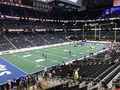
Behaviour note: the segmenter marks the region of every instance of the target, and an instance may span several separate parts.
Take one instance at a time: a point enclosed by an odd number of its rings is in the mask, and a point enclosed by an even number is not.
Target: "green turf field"
[[[62,62],[65,61],[71,60],[85,55],[90,53],[91,52],[95,52],[101,50],[105,46],[101,45],[95,45],[93,49],[90,49],[91,44],[85,44],[84,46],[80,46],[74,47],[73,43],[68,45],[55,46],[53,47],[45,48],[34,50],[22,52],[20,52],[12,54],[1,55],[0,57],[4,59],[13,64],[27,73],[31,73],[36,72],[41,70],[45,67],[49,67],[54,65],[58,65],[57,64]],[[48,57],[46,61],[44,57],[42,57],[42,52],[43,52],[48,55],[46,56]],[[69,55],[69,51],[73,52],[71,53],[73,54]]]

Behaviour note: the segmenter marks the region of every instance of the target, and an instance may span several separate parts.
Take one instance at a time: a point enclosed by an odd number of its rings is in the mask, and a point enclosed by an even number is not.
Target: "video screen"
[[[79,6],[82,6],[82,0],[58,0],[60,1],[71,4]]]
[[[120,6],[120,0],[114,0],[113,5],[114,6]]]
[[[67,0],[75,3],[79,3],[81,1],[79,0]]]

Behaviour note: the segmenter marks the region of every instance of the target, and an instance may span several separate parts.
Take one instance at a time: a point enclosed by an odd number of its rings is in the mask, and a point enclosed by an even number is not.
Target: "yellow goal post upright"
[[[94,28],[89,29],[94,31],[94,38],[90,40],[96,40],[97,32],[97,24],[91,24],[92,28],[93,26]],[[85,26],[87,26],[87,24],[84,24],[82,30],[82,38],[85,39],[89,39],[85,37]]]
[[[117,32],[117,28],[116,30],[117,26],[117,23],[112,23],[114,22],[110,23],[99,24],[99,29],[100,27],[99,34],[99,40],[104,40],[102,39],[101,38],[102,26],[110,25],[108,26],[112,25],[111,24],[115,26],[113,28],[112,26],[112,30],[114,30],[114,39],[110,41],[116,41],[117,35],[116,36]]]

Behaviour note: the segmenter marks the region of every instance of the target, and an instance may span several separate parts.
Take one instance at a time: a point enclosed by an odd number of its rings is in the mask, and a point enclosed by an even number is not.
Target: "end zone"
[[[0,59],[0,84],[6,83],[6,82],[9,77],[12,81],[14,78],[18,78],[22,75],[27,75],[27,73],[17,67],[9,62],[1,58]]]

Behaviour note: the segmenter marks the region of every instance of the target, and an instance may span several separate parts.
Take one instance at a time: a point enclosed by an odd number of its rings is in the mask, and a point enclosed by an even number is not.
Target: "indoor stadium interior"
[[[0,90],[120,90],[120,30],[120,0],[0,0]]]

